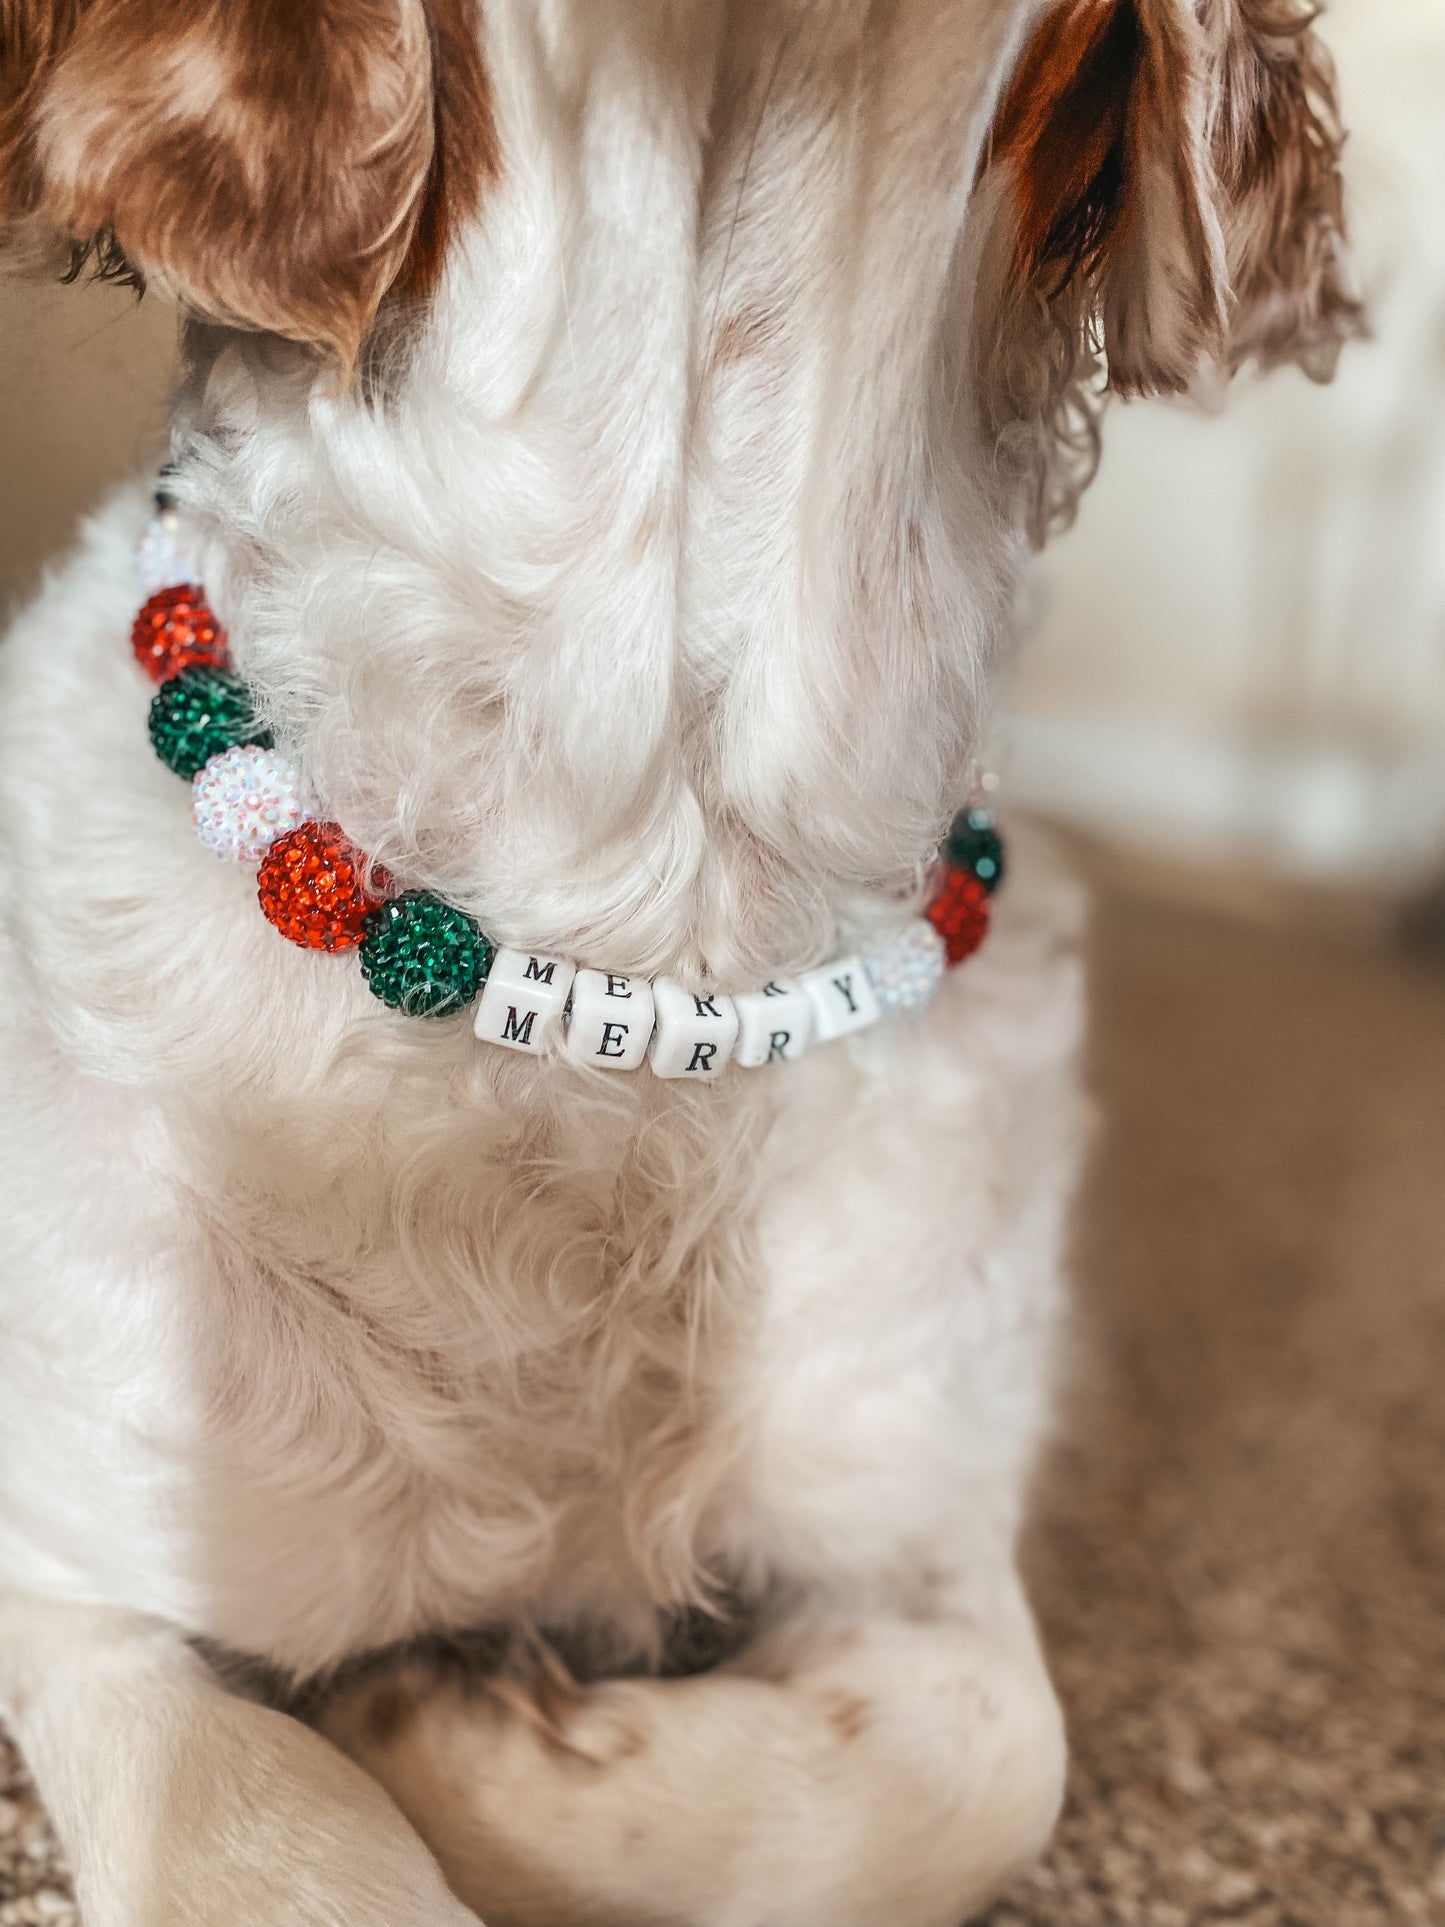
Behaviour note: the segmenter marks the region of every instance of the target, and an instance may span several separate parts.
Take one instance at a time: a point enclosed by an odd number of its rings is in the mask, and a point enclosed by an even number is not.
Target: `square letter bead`
[[[803,1054],[812,1038],[814,1027],[813,1007],[805,991],[794,979],[783,979],[770,982],[759,991],[740,994],[734,999],[739,1019],[739,1034],[734,1056],[737,1063],[746,1068],[757,1068],[769,1062],[793,1060]]]
[[[732,998],[717,994],[707,997],[694,995],[672,980],[658,979],[653,986],[657,1025],[651,1048],[651,1066],[658,1078],[711,1078],[718,1075],[731,1058],[740,1023]]]
[[[581,968],[575,975],[566,1041],[566,1053],[577,1062],[615,1070],[635,1070],[642,1065],[653,1030],[654,1007],[652,986],[645,979]]]
[[[575,974],[575,966],[563,960],[502,948],[495,955],[477,1007],[474,1025],[477,1038],[522,1052],[536,1053],[560,1031],[560,1023]]]
[[[799,980],[812,1006],[815,1016],[817,1041],[827,1042],[866,1028],[879,1020],[881,1010],[862,963],[856,956],[847,956],[803,975]]]

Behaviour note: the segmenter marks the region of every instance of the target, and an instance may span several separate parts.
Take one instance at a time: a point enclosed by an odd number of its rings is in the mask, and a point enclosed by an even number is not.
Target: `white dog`
[[[1062,1233],[1082,1131],[1073,1070],[1081,1007],[1070,893],[1022,865],[985,948],[929,1006],[807,1052],[756,1033],[765,985],[904,936],[971,766],[1026,541],[1067,511],[1092,459],[1099,392],[1179,391],[1204,364],[1330,359],[1355,319],[1340,260],[1335,112],[1303,0],[4,0],[0,15],[0,222],[15,260],[87,248],[169,290],[188,313],[189,370],[172,437],[185,541],[281,763],[371,860],[373,892],[426,890],[517,954],[579,964],[570,1032],[539,989],[535,1035],[478,1043],[468,1019],[383,1009],[350,958],[281,942],[244,875],[196,842],[186,794],[145,743],[152,688],[129,650],[142,489],[115,499],[13,629],[0,665],[0,1704],[72,1856],[88,1927],[682,1923],[695,1927],[952,1927],[1045,1841],[1061,1795],[1062,1732],[1012,1558],[1026,1480],[1049,1400]],[[655,1003],[654,1067],[578,1064],[593,1021],[607,994]],[[669,1669],[671,1629],[715,1619],[731,1647],[710,1669]],[[492,1665],[443,1663],[428,1635],[504,1631]],[[280,1708],[277,1684],[336,1687],[312,1724]],[[260,1663],[271,1692],[234,1687],[225,1654]],[[782,985],[804,1020],[829,1028],[817,996]]]

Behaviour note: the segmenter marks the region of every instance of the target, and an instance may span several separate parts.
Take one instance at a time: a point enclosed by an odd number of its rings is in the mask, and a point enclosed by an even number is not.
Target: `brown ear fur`
[[[34,112],[58,57],[72,37],[83,0],[0,0],[0,235],[13,250],[22,237],[28,240],[43,200],[43,185],[33,140]]]
[[[1215,82],[1209,133],[1210,149],[1226,218],[1223,223],[1232,303],[1226,353],[1233,368],[1253,357],[1266,367],[1293,359],[1319,380],[1332,374],[1342,341],[1361,332],[1362,314],[1345,262],[1343,190],[1339,164],[1343,142],[1332,62],[1312,27],[1320,9],[1314,0],[1212,0],[1204,23]]]
[[[485,183],[499,170],[499,156],[489,83],[478,49],[476,0],[428,0],[434,96],[434,139],[431,171],[419,212],[412,246],[396,283],[397,294],[417,299],[429,294],[438,280],[451,230],[474,211]]]
[[[1311,28],[1317,9],[1305,0],[1056,0],[1026,48],[999,110],[981,185],[999,205],[983,268],[981,397],[990,424],[1018,458],[1036,538],[1069,516],[1097,457],[1097,408],[1106,388],[1125,395],[1180,391],[1207,360],[1232,369],[1251,357],[1266,365],[1294,358],[1321,377],[1331,371],[1342,340],[1360,328],[1359,309],[1346,285],[1339,155],[1342,143],[1328,58]]]
[[[77,246],[111,233],[129,261],[204,316],[308,343],[350,369],[382,298],[406,267],[420,221],[427,223],[429,252],[439,256],[447,193],[464,194],[494,162],[490,118],[467,0],[436,0],[439,30],[419,0],[2,0],[6,30],[0,67],[0,223],[23,237],[44,225]],[[440,51],[461,71],[434,85],[433,31]],[[416,278],[418,292],[434,277],[434,262]]]

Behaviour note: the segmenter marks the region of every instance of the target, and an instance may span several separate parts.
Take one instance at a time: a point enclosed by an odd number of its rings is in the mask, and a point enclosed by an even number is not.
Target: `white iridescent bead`
[[[174,509],[164,509],[152,516],[135,550],[135,565],[138,576],[147,598],[162,589],[193,582],[195,578],[195,562],[181,535],[178,515]]]
[[[926,919],[915,919],[889,940],[864,952],[863,961],[867,977],[881,1005],[892,1010],[919,1009],[931,1002],[941,987],[946,972],[947,954],[943,939]]]
[[[200,842],[223,860],[257,865],[274,841],[310,817],[301,778],[291,762],[273,750],[249,745],[231,748],[211,758],[193,780],[193,817]]]

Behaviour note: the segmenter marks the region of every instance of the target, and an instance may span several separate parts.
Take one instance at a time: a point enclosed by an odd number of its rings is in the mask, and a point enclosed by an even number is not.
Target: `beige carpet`
[[[991,1927],[1206,1927],[1392,1927],[1445,1922],[1445,957],[1428,962],[1118,901],[1101,906],[1096,932],[1094,1074],[1104,1125],[1079,1238],[1078,1286],[1091,1350],[1044,1492],[1028,1560],[1075,1746],[1069,1807],[1047,1865],[991,1917]]]
[[[1445,964],[1112,896],[1101,905],[1096,934],[1094,1080],[1104,1122],[1078,1239],[1082,1367],[1062,1437],[1044,1482],[1028,1559],[1074,1741],[1071,1794],[1060,1836],[1043,1868],[989,1915],[989,1927],[1402,1927],[1445,1922]],[[42,1818],[0,1740],[0,1927],[71,1920],[64,1879]]]

